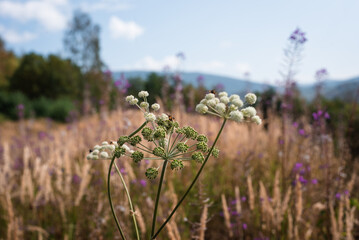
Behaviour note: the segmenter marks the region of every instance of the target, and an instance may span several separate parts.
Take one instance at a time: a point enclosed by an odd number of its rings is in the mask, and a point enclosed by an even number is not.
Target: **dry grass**
[[[280,162],[281,148],[277,141],[281,135],[279,119],[270,119],[268,132],[259,126],[247,126],[229,122],[219,142],[221,157],[217,159],[210,159],[202,177],[203,187],[211,203],[203,202],[194,191],[167,226],[167,234],[163,233],[159,239],[189,239],[194,226],[191,222],[199,222],[198,239],[253,239],[257,237],[281,239],[354,239],[358,237],[356,221],[356,207],[351,204],[349,199],[357,198],[355,177],[350,178],[340,174],[338,170],[345,167],[345,155],[334,157],[331,138],[326,136],[325,148],[330,159],[330,166],[326,166],[321,154],[321,145],[316,143],[312,137],[301,137],[292,126],[288,126],[287,166],[284,180],[280,173]],[[39,123],[30,121],[17,124],[7,123],[0,126],[1,135],[0,168],[0,218],[4,223],[0,228],[0,239],[116,239],[116,230],[109,210],[105,187],[108,161],[89,161],[85,159],[89,147],[105,140],[116,140],[120,135],[127,134],[142,123],[142,115],[136,111],[127,110],[114,112],[101,119],[96,115],[68,125],[53,125],[48,130],[49,124],[43,121]],[[136,212],[141,233],[144,239],[148,239],[149,230],[157,181],[145,181],[144,172],[147,166],[159,166],[159,162],[134,164],[127,159],[121,159],[118,163],[123,172],[136,206]],[[165,179],[164,197],[160,202],[160,208],[158,224],[162,222],[190,182],[198,165],[188,165],[180,172],[168,172]],[[189,114],[173,113],[181,125],[191,125],[200,132],[209,135],[212,142],[220,126],[218,119]],[[133,236],[133,230],[124,190],[118,178],[112,177],[113,195],[116,209],[127,236]],[[308,182],[301,182],[300,173],[292,170],[298,162],[303,164],[305,171],[302,175]],[[306,131],[310,134],[312,126],[304,122]],[[345,174],[349,176],[358,169],[355,166]],[[222,238],[218,238],[209,228],[215,228]],[[288,184],[286,189],[281,188],[283,180]],[[317,179],[319,184],[312,184],[311,179]],[[335,197],[335,193],[341,193],[341,199]],[[39,137],[39,130],[47,132]],[[9,130],[10,125],[15,128]],[[190,221],[183,221],[185,217]]]

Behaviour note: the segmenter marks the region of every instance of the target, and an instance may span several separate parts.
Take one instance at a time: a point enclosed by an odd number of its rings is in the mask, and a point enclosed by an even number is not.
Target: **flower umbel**
[[[257,114],[255,108],[249,106],[255,104],[257,100],[257,96],[253,93],[249,93],[245,95],[245,102],[242,101],[239,95],[235,94],[228,97],[228,92],[220,92],[217,98],[214,93],[210,93],[206,94],[205,98],[196,106],[196,111],[202,114],[209,114],[217,116],[223,118],[232,120],[238,122],[253,122],[259,125],[261,121],[260,117],[255,114]]]

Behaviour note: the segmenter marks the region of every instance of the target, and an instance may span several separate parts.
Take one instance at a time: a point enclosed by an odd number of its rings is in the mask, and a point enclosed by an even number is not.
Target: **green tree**
[[[149,92],[151,93],[148,100],[149,100],[150,103],[154,103],[156,101],[156,97],[162,97],[162,87],[164,83],[165,80],[164,77],[159,75],[155,73],[150,73],[152,74],[149,74],[145,83],[145,89]]]
[[[84,72],[91,71],[101,71],[103,64],[100,57],[100,29],[99,25],[93,23],[89,15],[80,11],[75,11],[72,21],[69,24],[69,28],[65,33],[64,40],[63,40],[65,49],[69,54],[70,59],[81,67]]]
[[[19,60],[18,59],[12,51],[6,50],[4,41],[3,41],[0,36],[0,91],[1,89],[5,89],[8,87],[10,78],[19,64]]]
[[[23,56],[20,66],[17,68],[10,80],[10,89],[13,91],[18,91],[23,93],[31,99],[38,98],[42,96],[52,99],[55,99],[61,97],[68,97],[72,99],[81,99],[83,84],[84,86],[82,75],[80,69],[69,60],[65,60],[55,55],[51,55],[46,58],[40,55],[34,53],[30,53]]]

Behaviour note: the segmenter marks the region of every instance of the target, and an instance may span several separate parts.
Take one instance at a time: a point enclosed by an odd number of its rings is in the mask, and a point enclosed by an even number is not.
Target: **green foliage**
[[[19,65],[19,61],[18,59],[13,52],[5,49],[5,44],[1,38],[0,39],[0,91],[1,89],[5,89],[7,88],[9,84],[9,80],[15,70],[18,66]]]
[[[17,68],[10,80],[10,89],[13,91],[19,91],[23,93],[31,99],[34,99],[43,96],[51,99],[55,99],[61,97],[68,97],[72,99],[78,98],[82,95],[81,90],[83,87],[83,81],[80,69],[68,60],[64,60],[57,56],[51,55],[46,58],[40,55],[34,53],[30,53],[23,56],[20,66]]]
[[[15,120],[19,119],[19,114],[22,110],[23,114],[23,117],[28,118],[30,115],[34,115],[36,117],[49,117],[54,120],[64,122],[71,111],[74,110],[74,106],[71,100],[67,99],[60,99],[54,100],[43,97],[34,100],[30,100],[23,94],[19,92],[6,92],[2,91],[0,94],[0,112],[5,116],[10,119]],[[23,108],[21,111],[18,107],[22,104]]]
[[[4,115],[13,120],[19,119],[18,118],[18,107],[21,103],[24,107],[24,116],[27,117],[30,115],[32,109],[31,104],[28,99],[25,95],[19,92],[8,93],[8,92],[1,91],[0,94],[0,112]]]
[[[156,73],[152,73],[147,77],[147,81],[145,83],[145,90],[151,93],[148,98],[148,102],[151,103],[152,103],[156,102],[156,98],[158,97],[162,97],[162,87],[164,83],[165,80],[163,76],[157,75]]]
[[[68,99],[60,99],[53,101],[53,102],[50,108],[50,110],[49,117],[57,121],[65,122],[71,111],[74,110],[74,106],[72,102]]]

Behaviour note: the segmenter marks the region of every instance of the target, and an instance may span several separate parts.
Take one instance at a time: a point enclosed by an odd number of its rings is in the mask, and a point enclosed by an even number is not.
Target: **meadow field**
[[[220,151],[220,158],[210,158],[195,187],[157,239],[344,239],[353,240],[358,238],[358,194],[357,165],[349,162],[350,156],[344,141],[339,140],[339,150],[334,152],[332,136],[325,131],[326,127],[308,123],[309,119],[301,119],[300,124],[286,121],[270,113],[267,127],[229,122],[217,144]],[[143,121],[143,115],[137,110],[123,108],[115,111],[89,116],[68,124],[60,124],[47,120],[22,120],[18,122],[5,122],[1,124],[0,178],[0,239],[120,239],[111,214],[106,193],[106,178],[109,160],[86,160],[90,147],[103,141],[117,141],[118,137],[136,129]],[[136,164],[129,158],[121,158],[117,162],[131,193],[141,235],[145,239],[149,238],[150,225],[158,180],[147,180],[144,173],[149,164],[156,166],[156,161]],[[168,171],[165,177],[162,197],[160,201],[157,222],[158,226],[162,223],[185,190],[200,166],[196,163],[186,165],[181,171]],[[200,133],[206,133],[211,144],[221,124],[220,119],[177,110],[172,112],[179,124],[192,126]],[[135,238],[127,199],[118,176],[112,176],[113,198],[115,209],[126,235],[130,240]],[[284,126],[286,135],[281,132]]]
[[[86,240],[90,239],[153,240],[359,240],[359,100],[358,43],[359,1],[234,1],[219,2],[212,1],[42,0],[0,0],[0,240]]]

